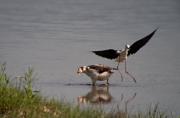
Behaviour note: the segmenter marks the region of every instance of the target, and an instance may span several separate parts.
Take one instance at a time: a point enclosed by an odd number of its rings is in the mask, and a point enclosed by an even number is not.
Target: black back
[[[119,52],[118,54],[117,50],[111,49],[106,49],[108,50],[95,51],[91,51],[94,53],[99,56],[109,59],[114,59],[118,57],[119,56]]]
[[[147,43],[152,37],[157,30],[156,28],[153,32],[141,39],[137,41],[131,45],[129,51],[128,52],[128,56],[134,54],[135,53]]]

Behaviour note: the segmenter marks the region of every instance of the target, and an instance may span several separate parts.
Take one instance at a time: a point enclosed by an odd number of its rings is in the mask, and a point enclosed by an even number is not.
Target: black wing
[[[118,57],[119,56],[119,52],[118,54],[117,50],[111,49],[106,49],[108,50],[95,51],[91,51],[94,53],[99,56],[109,59],[114,59]]]
[[[153,32],[141,39],[137,41],[131,45],[129,51],[128,52],[128,56],[135,53],[147,43],[152,37],[157,30],[156,28]]]

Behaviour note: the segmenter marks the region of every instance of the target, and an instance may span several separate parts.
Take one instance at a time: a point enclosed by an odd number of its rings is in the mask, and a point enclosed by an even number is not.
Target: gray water
[[[180,0],[151,0],[147,1],[143,0],[59,0],[1,0],[0,7],[0,63],[7,62],[7,70],[11,76],[16,76],[21,75],[26,71],[29,66],[33,67],[36,71],[38,80],[35,83],[35,89],[40,90],[43,95],[47,97],[52,97],[58,99],[64,99],[69,102],[83,105],[83,103],[78,103],[77,99],[81,96],[86,96],[89,92],[93,97],[94,93],[104,94],[110,98],[102,108],[109,109],[118,104],[123,110],[127,107],[131,112],[142,110],[156,104],[164,111],[170,111],[175,114],[180,114],[180,56],[179,52],[180,36]],[[78,66],[100,63],[115,67],[115,62],[96,56],[89,51],[94,50],[101,50],[110,48],[119,49],[123,49],[126,43],[130,44],[152,32],[155,28],[159,28],[150,42],[137,53],[128,58],[128,69],[135,77],[138,83],[134,83],[128,76],[124,74],[125,80],[122,82],[118,72],[114,73],[110,80],[109,90],[103,90],[101,87],[93,88],[91,92],[91,86],[87,85],[92,81],[85,75],[78,76],[76,73]],[[124,65],[121,63],[120,68],[123,73]],[[97,92],[100,89],[105,92]]]

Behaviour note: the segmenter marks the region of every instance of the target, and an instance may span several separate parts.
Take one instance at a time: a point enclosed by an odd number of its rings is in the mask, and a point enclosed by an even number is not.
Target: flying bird
[[[77,71],[78,75],[79,74],[83,73],[90,77],[92,81],[92,83],[93,87],[96,83],[96,81],[102,81],[106,80],[107,82],[106,81],[107,86],[109,83],[108,81],[110,77],[113,73],[114,68],[112,68],[108,66],[106,66],[102,64],[94,64],[96,65],[83,66],[79,67]]]
[[[124,62],[125,62],[125,72],[133,78],[134,82],[136,82],[135,78],[127,71],[127,67],[126,65],[127,61],[126,63],[128,56],[135,54],[138,50],[139,50],[150,40],[157,30],[156,28],[153,32],[137,41],[132,44],[133,45],[126,44],[124,50],[119,50],[109,49],[97,51],[91,51],[94,53],[99,56],[109,59],[115,59],[116,62],[118,62],[117,69],[117,71],[119,67],[119,63]]]

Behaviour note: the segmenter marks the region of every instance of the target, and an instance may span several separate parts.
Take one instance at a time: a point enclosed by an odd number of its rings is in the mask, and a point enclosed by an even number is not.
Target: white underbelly
[[[107,72],[102,72],[104,73],[99,74],[96,79],[100,81],[103,81],[109,79],[109,78],[111,75],[111,74]]]
[[[95,80],[102,81],[110,79],[109,78],[112,74],[113,73],[105,72],[101,73],[93,72],[87,72],[89,73],[85,73],[93,80]]]

